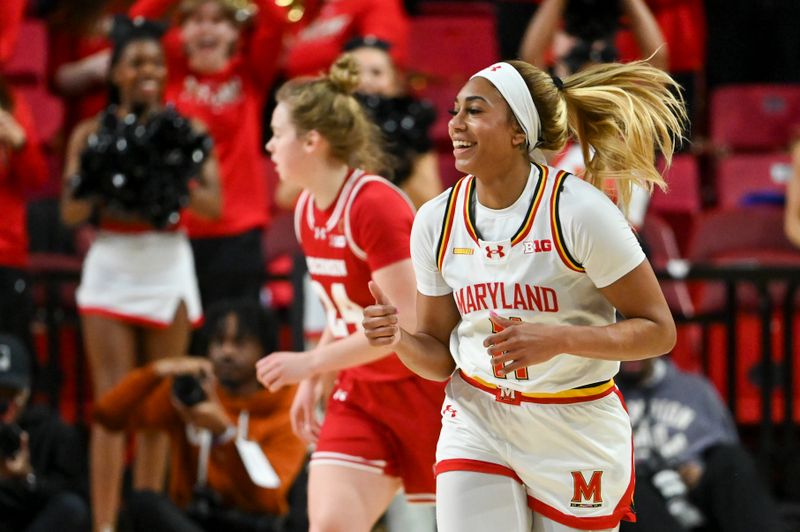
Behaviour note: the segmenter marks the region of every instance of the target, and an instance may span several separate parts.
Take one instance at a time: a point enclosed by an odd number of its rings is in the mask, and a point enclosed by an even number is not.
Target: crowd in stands
[[[289,413],[295,386],[269,392],[257,380],[255,362],[275,351],[304,351],[304,345],[291,345],[289,328],[303,329],[302,263],[290,216],[301,189],[279,179],[265,147],[277,90],[286,81],[327,71],[341,53],[349,52],[361,70],[357,98],[384,137],[388,160],[381,171],[419,207],[456,181],[446,115],[459,88],[472,73],[498,59],[518,57],[562,77],[596,63],[644,59],[670,73],[682,87],[691,120],[682,149],[664,174],[669,190],[635,196],[629,216],[657,270],[667,270],[684,259],[716,263],[800,265],[800,87],[800,49],[791,22],[800,16],[800,5],[779,0],[756,9],[758,2],[709,0],[461,0],[0,0],[0,530],[205,530],[304,531],[307,448],[293,433]],[[750,485],[784,476],[758,469],[736,431],[764,420],[760,392],[752,376],[767,347],[752,330],[759,323],[749,299],[740,306],[740,327],[731,336],[740,352],[738,409],[731,413],[727,353],[719,326],[701,343],[696,325],[682,326],[672,360],[627,367],[620,378],[635,429],[643,516],[635,530],[754,530],[747,520],[720,511],[721,502],[756,515],[778,515],[767,489],[743,500],[725,478],[734,469]],[[91,163],[86,151],[130,126],[153,123],[173,109],[185,120],[185,134],[209,139],[209,152],[172,198],[182,206],[158,231],[148,211],[125,212],[98,192],[78,199],[76,178]],[[672,312],[686,319],[720,307],[721,295],[707,286],[690,286],[680,280],[663,284]],[[676,471],[685,510],[698,518],[662,528],[675,515],[655,476]],[[572,143],[561,153],[547,154],[550,164],[580,175],[593,147]],[[710,251],[700,236],[723,212],[732,220],[716,229],[737,235]],[[800,411],[800,393],[790,389],[775,407],[774,419]],[[677,430],[663,401],[685,402],[692,420]],[[800,487],[786,476],[776,491],[782,499],[800,502]],[[748,238],[747,224],[761,220],[771,239]],[[390,530],[425,530],[424,525],[388,517]],[[134,177],[111,174],[107,188],[125,190]],[[107,152],[131,153],[115,137]],[[63,378],[47,378],[45,368],[61,366]],[[293,337],[319,332],[306,315],[306,329]],[[761,46],[751,23],[770,36]],[[708,20],[718,15],[731,23],[709,27]],[[608,183],[611,197],[631,194]],[[704,370],[709,381],[684,372]],[[689,446],[676,452],[677,439]]]

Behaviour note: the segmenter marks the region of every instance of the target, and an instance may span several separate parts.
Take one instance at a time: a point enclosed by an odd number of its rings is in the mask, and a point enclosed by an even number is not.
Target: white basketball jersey
[[[474,219],[476,179],[470,175],[462,179],[447,193],[442,194],[421,209],[412,234],[412,249],[421,293],[438,296],[451,290],[462,319],[451,335],[451,351],[459,368],[469,376],[491,385],[527,393],[553,393],[610,379],[618,372],[618,362],[561,354],[544,363],[524,368],[506,376],[499,376],[483,343],[485,337],[493,332],[489,314],[493,310],[505,318],[543,324],[604,325],[615,322],[615,310],[597,288],[614,281],[642,262],[644,256],[622,215],[600,191],[570,174],[546,166],[534,165],[529,183],[534,191],[521,225],[504,240],[485,241],[480,235]],[[616,263],[610,270],[604,266],[597,276],[589,276],[581,261],[572,253],[573,245],[581,250],[580,257],[603,252],[604,243],[624,241],[624,245],[612,245],[607,259]],[[596,231],[581,229],[598,224],[587,223],[599,216],[613,221]],[[560,199],[567,194],[572,208],[559,208]],[[594,233],[608,233],[610,226],[615,234],[603,235],[599,242]],[[422,247],[434,249],[435,256],[421,251]],[[582,212],[591,213],[587,220],[581,220]],[[435,265],[421,263],[435,259]],[[562,221],[565,211],[570,219]]]

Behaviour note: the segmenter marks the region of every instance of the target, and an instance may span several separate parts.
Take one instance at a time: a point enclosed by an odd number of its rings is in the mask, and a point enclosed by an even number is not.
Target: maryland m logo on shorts
[[[602,496],[602,478],[603,470],[593,472],[588,482],[581,471],[572,471],[571,474],[573,481],[573,496],[570,503],[570,507],[577,508],[594,508],[602,506],[603,501]]]

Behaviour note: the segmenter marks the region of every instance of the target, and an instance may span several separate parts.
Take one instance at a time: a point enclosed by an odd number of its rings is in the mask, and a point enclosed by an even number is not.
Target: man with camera
[[[62,532],[82,532],[88,529],[88,505],[80,494],[84,470],[80,457],[84,455],[76,430],[63,422],[55,413],[43,406],[29,406],[31,374],[30,357],[20,340],[12,336],[0,335],[0,532],[33,532],[58,530]]]
[[[782,530],[776,506],[762,483],[753,460],[739,442],[735,425],[726,407],[711,384],[704,377],[680,371],[670,360],[663,358],[624,362],[616,379],[625,399],[633,427],[636,470],[636,488],[635,495],[637,523],[623,523],[620,532],[680,532],[700,530],[704,532],[776,532]]]
[[[150,492],[134,493],[127,501],[128,516],[133,530],[190,532],[224,530],[228,532],[269,532],[282,530],[288,509],[287,494],[303,464],[306,449],[291,431],[289,415],[294,389],[290,387],[273,393],[263,389],[256,379],[255,362],[275,350],[274,323],[269,321],[257,303],[248,301],[219,302],[209,310],[206,323],[209,341],[208,358],[186,357],[163,359],[132,372],[99,400],[95,407],[95,418],[111,430],[161,429],[167,432],[171,441],[169,498]]]

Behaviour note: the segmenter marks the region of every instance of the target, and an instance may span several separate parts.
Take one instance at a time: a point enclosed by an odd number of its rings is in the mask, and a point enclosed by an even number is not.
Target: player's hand
[[[309,444],[317,442],[321,428],[321,425],[316,416],[315,410],[319,399],[319,389],[316,378],[308,378],[301,381],[296,392],[290,411],[290,419],[293,432],[304,441]]]
[[[362,323],[365,334],[372,346],[381,347],[392,346],[398,343],[401,337],[401,330],[399,324],[398,311],[396,307],[392,305],[376,282],[370,281],[368,285],[370,291],[374,298],[376,303],[365,308],[363,312],[364,317]]]
[[[500,373],[504,375],[513,372],[517,369],[545,362],[564,351],[561,347],[565,330],[563,326],[537,324],[511,320],[500,316],[492,311],[490,317],[496,332],[486,337],[483,344],[492,358],[492,364],[498,367],[502,366]]]
[[[306,352],[275,352],[259,360],[256,365],[257,378],[262,385],[270,391],[274,392],[287,385],[297,383],[309,376],[311,369],[311,355]]]

